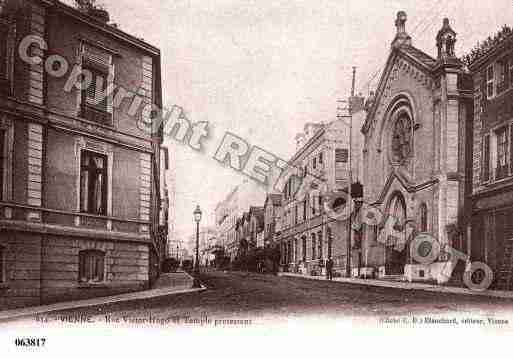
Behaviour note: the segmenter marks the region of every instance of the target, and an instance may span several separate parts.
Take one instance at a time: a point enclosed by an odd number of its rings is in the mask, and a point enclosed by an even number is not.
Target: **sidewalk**
[[[482,291],[473,290],[466,288],[427,284],[423,283],[391,281],[371,279],[349,278],[333,278],[333,282],[337,282],[360,285],[388,288],[394,288],[406,290],[419,290],[442,293],[478,296],[500,298],[513,299],[513,291],[488,290]],[[302,278],[311,280],[328,281],[324,276],[312,276],[293,273],[286,273],[282,272],[277,275],[282,276]]]
[[[207,287],[197,288],[191,288],[193,279],[190,275],[184,272],[177,272],[175,273],[163,273],[155,284],[154,289],[128,293],[105,297],[101,297],[89,299],[58,303],[46,305],[9,310],[4,311],[0,311],[0,321],[12,320],[13,319],[51,312],[67,310],[105,305],[117,303],[151,299],[172,295],[204,291]]]

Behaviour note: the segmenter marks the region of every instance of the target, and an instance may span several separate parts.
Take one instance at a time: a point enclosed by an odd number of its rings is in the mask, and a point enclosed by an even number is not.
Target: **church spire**
[[[406,31],[406,27],[407,15],[405,11],[400,11],[397,13],[397,17],[395,21],[396,31],[396,35],[392,43],[392,47],[397,47],[405,45],[411,45],[411,38]]]

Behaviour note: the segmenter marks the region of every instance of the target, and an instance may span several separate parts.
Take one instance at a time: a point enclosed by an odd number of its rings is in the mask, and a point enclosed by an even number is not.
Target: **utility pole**
[[[352,188],[353,181],[352,176],[352,151],[353,147],[352,140],[352,123],[353,121],[352,104],[355,92],[356,67],[354,65],[352,68],[352,80],[351,95],[348,106],[349,110],[349,160],[348,158],[349,166],[349,171],[348,175],[349,179],[349,186],[348,190],[349,194],[349,205],[350,211],[348,223],[348,239],[346,247],[346,275],[349,279],[352,274],[351,259],[352,261],[352,218],[353,214],[352,211],[353,207]]]

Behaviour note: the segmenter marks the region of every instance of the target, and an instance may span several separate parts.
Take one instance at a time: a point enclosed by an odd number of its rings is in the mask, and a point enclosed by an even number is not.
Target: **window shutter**
[[[504,73],[504,90],[508,88],[509,87],[510,77],[509,69],[510,65],[510,60],[511,59],[507,58],[503,61],[505,61],[503,69]]]
[[[486,106],[487,96],[488,98],[487,89],[487,76],[486,67],[481,73],[481,101],[480,105],[481,111],[479,112],[483,112]]]
[[[336,149],[335,152],[335,161],[340,163],[347,163],[348,161],[348,150],[346,149]]]
[[[509,149],[508,147],[510,160],[509,162],[510,168],[510,172],[513,173],[513,127],[509,127],[510,134]]]
[[[483,151],[482,170],[483,182],[489,181],[490,177],[490,137],[488,136],[484,136],[483,141]]]

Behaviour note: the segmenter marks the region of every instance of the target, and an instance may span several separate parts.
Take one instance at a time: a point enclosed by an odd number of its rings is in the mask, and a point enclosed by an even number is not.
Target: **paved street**
[[[206,315],[210,318],[244,318],[255,319],[267,317],[296,316],[312,315],[332,317],[339,316],[388,316],[416,314],[437,315],[457,312],[463,315],[492,315],[505,312],[513,313],[513,301],[505,299],[437,293],[389,288],[380,288],[351,284],[255,274],[226,272],[209,272],[203,274],[203,282],[209,287],[205,292],[185,294],[135,303],[116,304],[79,311],[80,314],[97,315],[111,313],[115,317],[129,316],[134,317],[144,317],[149,315],[162,318],[188,315],[195,316]],[[79,314],[75,311],[65,314]]]

